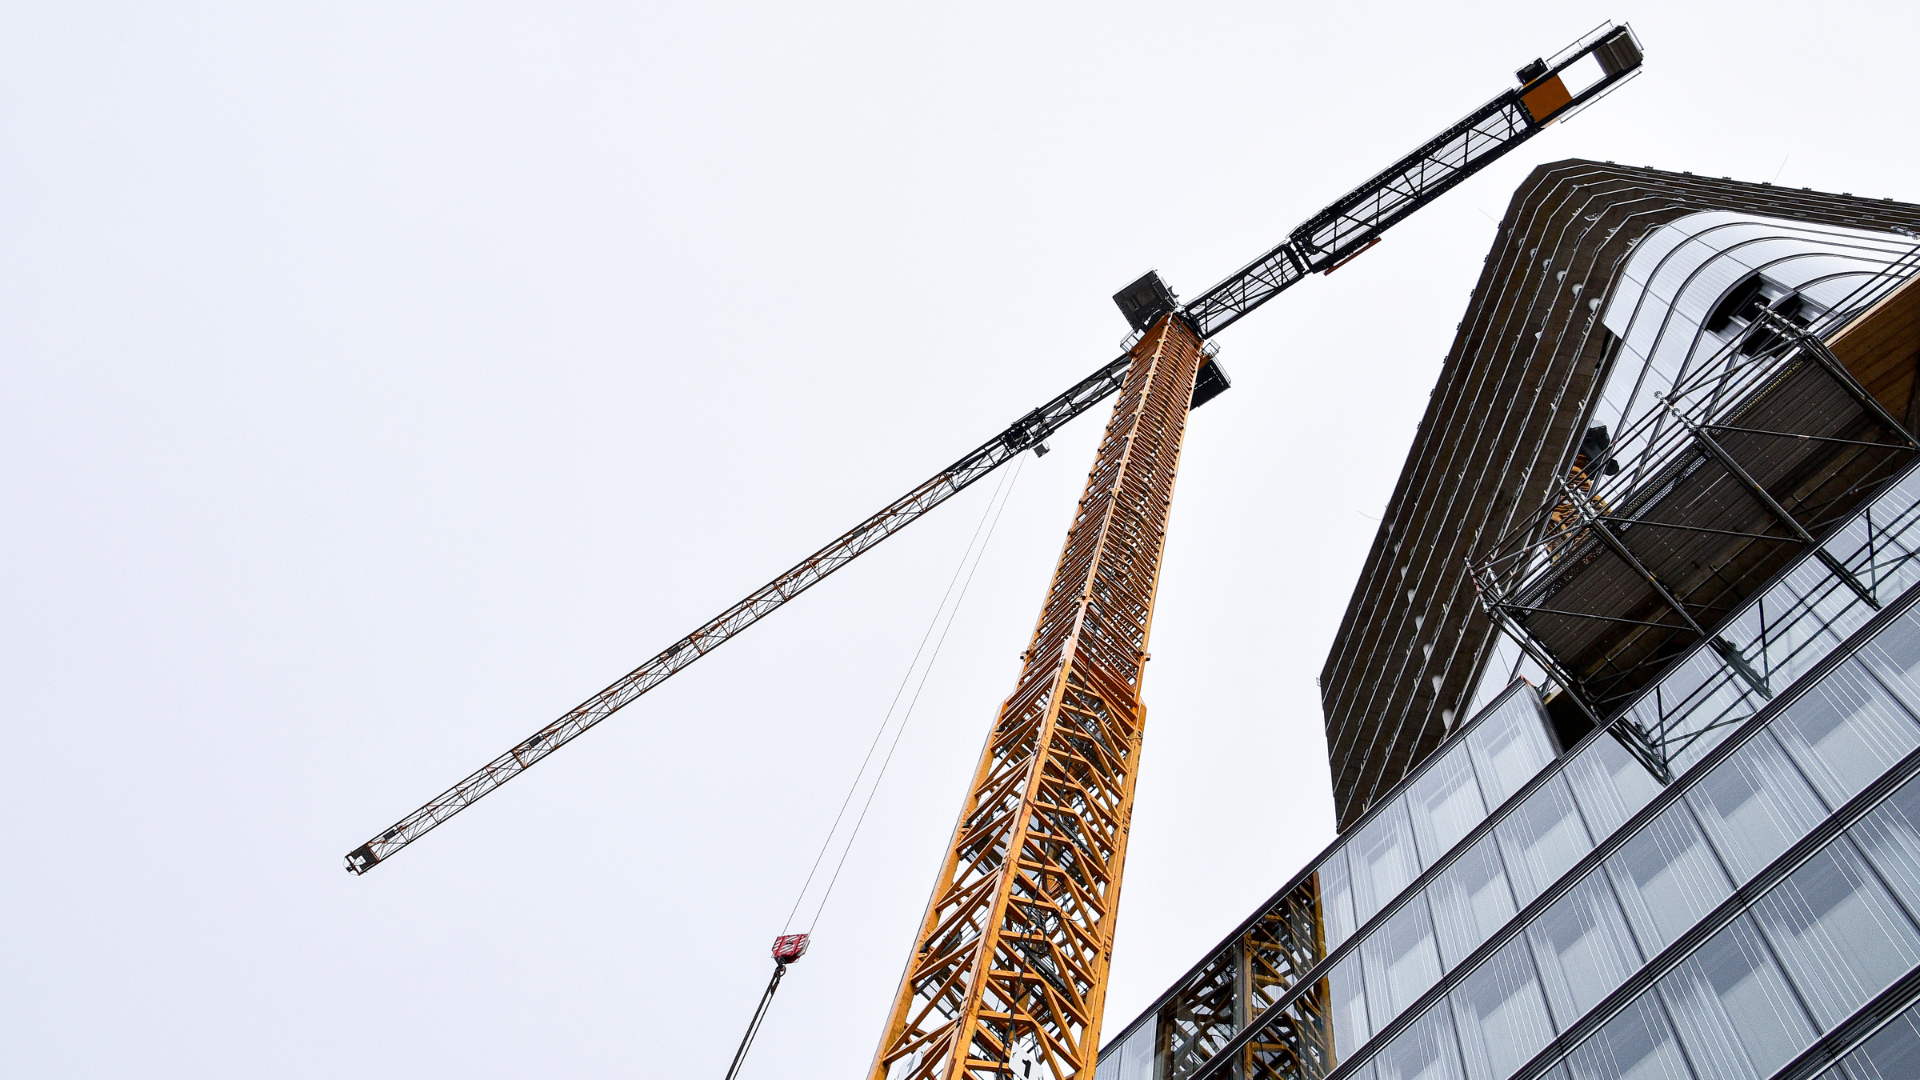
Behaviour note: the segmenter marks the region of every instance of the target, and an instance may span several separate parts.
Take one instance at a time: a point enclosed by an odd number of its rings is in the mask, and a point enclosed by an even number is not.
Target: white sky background
[[[1920,201],[1908,105],[1915,16],[1906,5],[1442,5],[1437,4],[1041,7],[605,5],[8,6],[0,15],[0,713],[13,765],[0,796],[11,839],[0,895],[0,1049],[18,1077],[719,1077],[770,970],[767,949],[989,491],[977,487],[364,879],[343,872],[342,854],[1113,355],[1126,327],[1107,297],[1150,266],[1190,297],[1278,240],[1299,220],[1509,84],[1511,71],[1610,17],[1631,19],[1649,49],[1646,75],[1428,208],[1338,275],[1305,283],[1220,339],[1235,388],[1194,416],[1155,626],[1148,734],[1107,1015],[1114,1032],[1332,837],[1316,676],[1507,197],[1535,164],[1579,156]],[[785,982],[746,1074],[757,1079],[858,1076],[868,1063],[983,736],[1012,681],[1102,421],[1088,416],[1029,463],[810,952]]]

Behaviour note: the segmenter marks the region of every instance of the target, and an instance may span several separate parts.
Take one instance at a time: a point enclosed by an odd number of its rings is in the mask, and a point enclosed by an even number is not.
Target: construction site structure
[[[1330,273],[1375,245],[1388,228],[1639,72],[1642,48],[1627,27],[1604,24],[1554,57],[1524,65],[1512,86],[1311,217],[1260,256],[1186,305],[1151,271],[1113,297],[1136,335],[1122,355],[623,677],[347,854],[347,870],[364,874],[1027,448],[1045,454],[1047,435],[1110,395],[1119,394],[1013,694],[1006,700],[975,775],[874,1060],[873,1080],[1071,1080],[1095,1069],[1144,723],[1141,681],[1176,472],[1189,411],[1230,386],[1210,344],[1212,337],[1312,274]],[[1276,993],[1321,949],[1318,904],[1295,904],[1262,927],[1273,945],[1242,965]],[[1305,1032],[1261,1044],[1302,1061],[1331,1061],[1323,1035]],[[734,1060],[737,1071],[788,963],[776,952],[776,969]]]
[[[1339,835],[1101,1049],[1097,1080],[1722,1080],[1864,1080],[1920,1074],[1920,206],[1585,161],[1540,166],[1513,197],[1429,401],[1320,679]]]
[[[901,1080],[982,1075],[1077,1075],[1092,1063],[1103,1005],[1145,718],[1141,692],[1152,612],[1181,447],[1204,344],[1184,321],[1171,313],[1161,315],[1132,350],[1129,370],[1088,478],[1013,693],[1003,705],[982,755],[876,1056],[873,1076]]]

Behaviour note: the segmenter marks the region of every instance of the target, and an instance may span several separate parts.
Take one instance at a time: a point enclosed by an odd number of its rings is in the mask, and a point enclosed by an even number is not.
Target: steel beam
[[[1829,552],[1715,439],[1703,428],[1681,413],[1670,400],[1663,398],[1660,402],[1668,411],[1777,521],[1789,529],[1800,542],[1812,548],[1817,558],[1838,578],[1849,586],[1863,600],[1877,611],[1881,605],[1870,589],[1857,579],[1840,560]]]

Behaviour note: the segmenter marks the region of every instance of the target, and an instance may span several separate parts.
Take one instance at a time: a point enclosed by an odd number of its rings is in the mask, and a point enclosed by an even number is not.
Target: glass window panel
[[[1567,765],[1565,772],[1588,825],[1598,840],[1611,835],[1634,813],[1646,805],[1662,788],[1642,764],[1612,737],[1602,737],[1591,742]]]
[[[1512,917],[1516,910],[1493,836],[1489,835],[1477,842],[1434,880],[1427,891],[1444,962],[1448,968],[1458,964]]]
[[[1813,1042],[1816,1033],[1761,938],[1744,917],[1722,930],[1660,982],[1661,991],[1682,1041],[1703,1080],[1764,1080]]]
[[[1536,694],[1530,689],[1522,689],[1479,723],[1466,739],[1487,805],[1496,809],[1554,759],[1554,752],[1547,737],[1544,715]]]
[[[1911,473],[1900,485],[1878,499],[1870,511],[1857,517],[1825,544],[1826,549],[1836,555],[1884,601],[1897,597],[1913,584],[1920,569],[1913,558],[1916,520],[1911,486],[1920,478],[1920,473]]]
[[[1515,938],[1474,971],[1449,995],[1470,1080],[1504,1080],[1542,1048],[1554,1033],[1524,939]]]
[[[1357,924],[1362,925],[1402,891],[1420,871],[1414,847],[1413,834],[1404,800],[1396,799],[1375,816],[1346,846],[1353,886],[1354,914]]]
[[[1369,1012],[1376,1026],[1382,1026],[1398,1015],[1437,981],[1441,973],[1440,962],[1424,897],[1417,896],[1369,935],[1362,947],[1363,964],[1369,993]]]
[[[1516,669],[1522,658],[1522,652],[1509,634],[1496,632],[1468,707],[1464,715],[1470,719],[1476,716],[1506,689],[1516,676]]]
[[[1920,940],[1884,888],[1875,880],[1844,837],[1813,858],[1767,894],[1754,908],[1755,917],[1823,1029],[1830,1028],[1920,961]]]
[[[1916,544],[1920,544],[1920,513],[1916,513],[1913,489],[1920,481],[1920,472],[1911,472],[1900,485],[1876,501],[1870,514],[1872,550],[1870,560],[1865,551],[1845,556],[1847,563],[1869,582],[1878,596],[1884,600],[1898,596],[1920,579],[1920,560],[1915,560]],[[1868,529],[1852,531],[1856,541],[1864,539]]]
[[[1827,628],[1828,619],[1839,615],[1829,594],[1836,583],[1823,566],[1809,562],[1792,570],[1745,611],[1723,633],[1739,645],[1743,657],[1766,679],[1772,691],[1781,692],[1841,643],[1840,638]]]
[[[1907,1011],[1882,1028],[1846,1057],[1845,1066],[1856,1080],[1909,1080],[1920,1075],[1920,1020],[1911,1006]]]
[[[1640,967],[1641,959],[1603,874],[1592,874],[1554,903],[1527,930],[1542,982],[1559,1027],[1565,1030]]]
[[[1920,913],[1920,777],[1905,783],[1868,816],[1853,826],[1848,832],[1898,898],[1906,902],[1909,913]]]
[[[1912,708],[1920,709],[1920,607],[1909,611],[1880,630],[1857,654],[1858,659],[1880,676],[1898,698]]]
[[[1539,788],[1495,828],[1517,901],[1523,905],[1544,891],[1593,846],[1577,812],[1564,776],[1554,776]]]
[[[1684,706],[1666,711],[1661,730],[1669,748],[1669,766],[1674,775],[1683,775],[1734,732],[1737,726],[1767,702],[1710,650],[1701,650],[1685,667],[1712,667],[1712,676]],[[1664,700],[1667,691],[1663,684],[1660,692]]]
[[[1268,1018],[1269,1026],[1244,1049],[1244,1057],[1226,1067],[1221,1074],[1224,1080],[1236,1080],[1244,1075],[1258,1078],[1322,1078],[1345,1061],[1351,1052],[1344,1044],[1334,1046],[1328,1036],[1330,980],[1322,979],[1305,993],[1282,1008],[1282,1015]],[[1152,1080],[1169,1080],[1163,1057]],[[1372,1076],[1371,1063],[1350,1074],[1356,1078]],[[1238,1065],[1242,1060],[1252,1067],[1243,1075]]]
[[[1873,504],[1874,519],[1878,525],[1885,526],[1888,521],[1896,519],[1920,501],[1920,470],[1910,470],[1905,477],[1877,498]]]
[[[1645,954],[1652,957],[1732,893],[1730,884],[1683,803],[1674,803],[1611,856],[1606,865]]]
[[[1816,789],[1835,807],[1851,797],[1920,743],[1920,730],[1857,662],[1849,661],[1836,669],[1787,708],[1772,726],[1787,750],[1809,775]]]
[[[1110,1048],[1099,1057],[1096,1070],[1096,1080],[1152,1080],[1153,1053],[1157,1024],[1150,1022],[1141,1025],[1116,1046]]]
[[[1679,1048],[1655,995],[1646,994],[1615,1016],[1570,1055],[1567,1062],[1573,1080],[1685,1080],[1690,1076]]]
[[[1337,1058],[1343,1058],[1356,1052],[1371,1035],[1365,997],[1362,987],[1359,955],[1350,955],[1332,969],[1328,976],[1332,1024]]]
[[[1396,1037],[1374,1058],[1377,1080],[1466,1080],[1449,1014],[1444,1002],[1429,1011]]]
[[[1637,710],[1647,730],[1659,732],[1667,746],[1686,745],[1690,750],[1705,744],[1716,744],[1725,734],[1724,728],[1755,711],[1754,692],[1715,651],[1702,649],[1689,656],[1660,679],[1653,694],[1643,699]]]
[[[1744,883],[1825,818],[1827,812],[1768,731],[1762,731],[1702,778],[1686,796],[1726,865],[1740,883]]]
[[[1352,892],[1345,845],[1331,854],[1316,871],[1321,891],[1325,926],[1326,950],[1329,954],[1346,941],[1356,928],[1352,904]]]
[[[1809,639],[1813,637],[1812,627],[1821,627],[1832,644],[1817,640],[1798,648],[1791,659],[1782,659],[1770,673],[1775,690],[1783,689],[1867,621],[1875,612],[1822,564],[1809,560],[1791,573],[1781,585],[1794,589],[1799,599],[1798,606],[1786,615],[1796,626],[1782,636],[1791,641],[1796,638]]]
[[[1433,764],[1409,790],[1408,799],[1423,866],[1430,866],[1484,819],[1487,812],[1463,741]]]

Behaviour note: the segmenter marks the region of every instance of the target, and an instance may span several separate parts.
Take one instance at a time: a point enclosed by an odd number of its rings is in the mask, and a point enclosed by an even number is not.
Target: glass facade
[[[1871,604],[1810,553],[1727,617],[1708,642],[1675,662],[1625,710],[1670,748],[1666,785],[1605,730],[1562,752],[1535,688],[1517,681],[1481,710],[1294,881],[1101,1052],[1098,1080],[1169,1080],[1207,1077],[1432,1080],[1766,1078],[1845,1030],[1888,992],[1920,977],[1920,699],[1920,471],[1910,471],[1867,504],[1823,546],[1872,589]],[[1820,1075],[1841,1080],[1920,1075],[1920,1017],[1899,1017]]]

